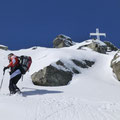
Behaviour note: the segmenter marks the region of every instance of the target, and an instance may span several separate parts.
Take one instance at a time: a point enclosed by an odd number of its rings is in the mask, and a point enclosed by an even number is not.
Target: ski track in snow
[[[49,99],[48,98],[46,99],[43,98],[40,102],[40,103],[44,101],[44,104],[38,105],[37,118],[36,120],[41,120],[39,119],[46,120],[64,120],[69,120],[71,118],[75,120],[116,120],[120,119],[120,115],[119,118],[116,117],[120,111],[120,109],[118,109],[118,106],[120,106],[120,104],[110,103],[87,103],[82,101],[78,99],[69,98]],[[48,109],[45,109],[46,108]],[[45,113],[47,114],[44,114]]]
[[[77,120],[119,120],[120,118],[120,114],[118,117],[118,115],[120,112],[120,103],[104,102],[96,102],[84,100],[77,98],[68,97],[64,97],[60,95],[55,95],[54,97],[48,96],[44,95],[46,96],[39,96],[35,98],[33,97],[14,96],[9,96],[9,98],[11,102],[13,98],[14,100],[14,102],[17,103],[21,104],[21,106],[24,106],[22,112],[22,117],[19,119],[26,120],[68,120],[72,119]],[[4,98],[8,99],[8,96],[1,96]],[[35,101],[35,103],[32,102]],[[24,110],[24,115],[23,113]],[[4,120],[3,118],[2,120]]]
[[[120,111],[120,109],[118,109],[118,106],[120,106],[120,104],[110,103],[86,103],[78,99],[68,98],[61,98],[57,99],[53,98],[40,98],[38,104],[37,103],[36,114],[36,118],[34,119],[38,120],[42,119],[43,120],[62,120],[69,120],[71,118],[75,120],[108,120],[116,120],[120,119],[120,115],[119,118],[116,117]]]

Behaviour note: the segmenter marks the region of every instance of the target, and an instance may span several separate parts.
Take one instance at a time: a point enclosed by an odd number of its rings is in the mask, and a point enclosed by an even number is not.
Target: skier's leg
[[[13,81],[13,77],[11,80],[10,78],[9,87],[10,94],[14,94],[15,92]]]
[[[20,74],[16,76],[15,75],[13,82],[13,86],[16,92],[19,91],[21,90],[17,87],[16,83],[17,84],[21,77],[21,74]]]

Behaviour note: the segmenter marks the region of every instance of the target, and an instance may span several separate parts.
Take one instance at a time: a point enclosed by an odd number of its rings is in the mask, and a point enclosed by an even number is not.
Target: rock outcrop
[[[34,73],[31,77],[33,82],[35,85],[48,86],[59,86],[66,85],[71,81],[74,74],[79,74],[80,72],[80,68],[86,68],[91,67],[94,63],[95,62],[86,60],[80,61],[73,59],[71,60],[67,60],[68,62],[67,64],[64,60],[60,60],[55,63],[52,64],[46,67],[41,70],[38,70],[40,71]],[[78,67],[75,67],[76,66]]]
[[[75,57],[71,57],[71,59],[65,58],[61,58],[61,59],[45,67],[37,72],[33,73],[31,77],[33,82],[35,85],[48,86],[61,86],[66,85],[71,81],[74,74],[81,74],[82,70],[80,69],[85,69],[93,66],[95,62],[88,59],[82,60],[84,59],[79,60],[78,58],[72,59]],[[80,44],[76,45],[75,47],[71,47],[71,48],[76,50],[77,49],[87,50],[89,48],[93,50],[94,51],[101,53],[106,54],[107,51],[108,53],[108,47],[113,51],[117,50],[115,46],[107,42],[107,44],[105,41],[105,43],[99,40],[90,39],[90,40],[85,41]],[[73,46],[71,45],[75,45],[74,44],[71,39],[71,38],[68,37],[63,35],[60,35],[53,41],[55,49],[56,48],[67,47]],[[119,81],[120,79],[120,50],[114,57],[112,61],[111,62],[111,66],[113,69],[113,71],[116,75]],[[86,49],[83,49],[84,48]]]
[[[69,47],[75,44],[73,43],[71,38],[62,34],[60,35],[58,35],[53,41],[53,47],[56,48]]]
[[[3,45],[0,45],[0,49],[4,50],[8,50],[8,47]]]
[[[120,51],[118,51],[115,55],[111,62],[111,66],[113,70],[114,73],[119,81],[120,81]]]
[[[105,44],[107,45],[109,53],[111,51],[117,51],[119,49],[117,47],[112,44],[112,43],[108,41],[104,41]]]
[[[81,46],[77,49],[81,49],[83,47],[87,47],[93,50],[94,51],[101,53],[106,54],[107,50],[107,45],[103,42],[99,40],[95,39],[97,40],[92,39],[94,40],[90,40],[86,41],[86,44],[82,46]]]
[[[53,66],[51,65],[49,66],[48,66],[41,70],[36,73],[35,72],[32,76],[33,83],[36,85],[49,86],[56,86],[67,85],[68,83],[72,78],[72,73],[69,71],[59,70]]]

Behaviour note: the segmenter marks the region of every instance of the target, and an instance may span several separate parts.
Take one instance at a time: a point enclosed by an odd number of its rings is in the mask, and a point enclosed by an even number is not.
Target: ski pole
[[[3,75],[0,85],[0,91],[2,87],[2,86],[5,73],[5,72],[4,70]]]
[[[23,74],[21,77],[21,81],[23,81]]]

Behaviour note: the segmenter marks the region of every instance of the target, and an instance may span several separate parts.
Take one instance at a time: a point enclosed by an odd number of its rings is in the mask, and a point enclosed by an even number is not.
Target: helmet
[[[8,54],[8,60],[10,60],[11,56],[15,55],[13,53],[9,53],[11,54]]]
[[[11,53],[9,54],[7,55],[9,56],[13,56],[15,54]]]

